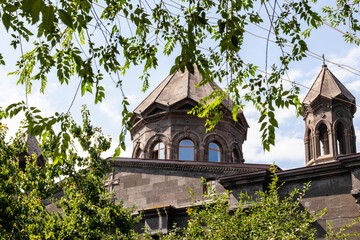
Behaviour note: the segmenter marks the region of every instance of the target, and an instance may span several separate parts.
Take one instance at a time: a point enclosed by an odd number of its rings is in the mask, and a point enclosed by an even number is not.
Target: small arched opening
[[[345,154],[346,152],[345,137],[344,130],[344,126],[342,122],[339,122],[336,126],[335,130],[336,134],[336,141],[337,153],[340,154]]]
[[[239,151],[235,148],[232,150],[232,156],[231,154],[232,158],[232,162],[237,163],[241,162],[240,157]]]
[[[322,156],[326,155],[330,153],[329,148],[329,143],[328,130],[325,124],[322,123],[319,128],[319,133],[320,151],[320,156]]]

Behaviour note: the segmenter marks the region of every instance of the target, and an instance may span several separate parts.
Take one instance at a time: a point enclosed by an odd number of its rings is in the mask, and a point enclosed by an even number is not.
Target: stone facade
[[[208,185],[203,183],[202,180],[208,183],[213,182],[218,193],[221,193],[225,191],[224,187],[218,181],[219,177],[262,171],[269,169],[270,165],[260,164],[216,163],[189,161],[154,160],[138,159],[116,158],[112,164],[114,170],[105,184],[108,189],[114,191],[116,200],[124,199],[124,207],[129,208],[135,205],[135,210],[134,214],[142,214],[143,219],[136,228],[139,232],[145,226],[154,231],[160,231],[166,233],[175,223],[179,226],[185,226],[188,218],[185,210],[190,207],[194,202],[194,196],[200,202],[204,200],[203,195],[207,190]],[[189,192],[192,188],[193,197]]]

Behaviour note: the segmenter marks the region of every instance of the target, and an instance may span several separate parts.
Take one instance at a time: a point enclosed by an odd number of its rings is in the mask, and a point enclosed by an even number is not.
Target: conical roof
[[[170,75],[161,82],[135,109],[134,112],[139,114],[145,111],[148,107],[154,103],[158,103],[166,106],[170,106],[180,101],[188,98],[198,102],[203,98],[208,96],[216,89],[221,89],[215,82],[207,83],[198,87],[194,87],[201,82],[202,78],[200,74],[196,65],[194,65],[194,74],[192,74],[186,69],[183,73],[179,70],[174,73],[175,74]],[[224,107],[231,107],[231,101],[223,101]]]
[[[309,104],[315,100],[320,95],[324,97],[330,98],[340,97],[344,98],[350,102],[355,102],[355,97],[346,88],[332,73],[327,67],[327,65],[323,65],[322,69],[303,101],[303,104]]]

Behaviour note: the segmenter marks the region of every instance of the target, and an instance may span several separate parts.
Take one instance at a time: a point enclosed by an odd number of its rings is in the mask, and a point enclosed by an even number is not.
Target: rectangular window
[[[216,189],[216,180],[207,180],[205,186],[205,191],[204,191],[206,195],[210,195],[215,193]]]

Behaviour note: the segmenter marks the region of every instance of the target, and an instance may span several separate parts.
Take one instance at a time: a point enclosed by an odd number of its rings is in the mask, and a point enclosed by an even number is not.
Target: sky
[[[262,148],[258,122],[259,115],[254,107],[248,103],[243,110],[250,127],[248,131],[247,139],[243,145],[243,152],[246,163],[260,163],[269,164],[274,163],[283,169],[305,167],[304,129],[305,125],[301,116],[297,118],[295,109],[282,109],[275,112],[280,126],[276,131],[276,143],[270,152],[264,152]],[[121,105],[122,97],[120,91],[110,79],[104,79],[104,85],[106,92],[106,97],[103,102],[95,105],[93,96],[87,93],[82,97],[78,94],[71,109],[72,114],[75,120],[80,121],[81,117],[80,110],[84,103],[89,108],[94,125],[102,127],[104,134],[110,136],[113,140],[113,147],[102,156],[111,156],[118,142],[118,138],[121,128]],[[345,43],[341,33],[325,25],[321,30],[314,32],[308,41],[309,50],[319,55],[324,54],[326,59],[341,65],[348,65],[356,70],[360,70],[360,47]],[[55,77],[50,76],[45,94],[39,92],[38,86],[34,84],[33,91],[28,97],[29,106],[35,106],[40,109],[45,116],[49,116],[57,112],[66,112],[72,102],[79,79],[75,78],[67,85],[60,85]],[[6,66],[0,66],[0,106],[5,107],[12,103],[25,100],[25,87],[17,84],[16,76],[9,76],[8,73],[15,70],[15,64],[21,53],[19,49],[14,50],[9,46],[10,40],[7,34],[3,34],[1,51],[7,61]],[[150,72],[150,87],[145,93],[141,92],[142,82],[137,79],[141,67],[133,67],[124,78],[124,91],[130,102],[130,109],[134,109],[162,80],[166,78],[174,61],[174,56],[160,56],[158,68]],[[291,63],[288,75],[290,79],[309,88],[312,84],[321,70],[322,60],[309,57],[299,62]],[[265,70],[265,57],[266,41],[247,33],[241,55],[245,60],[258,64],[260,69]],[[327,62],[328,67],[333,73],[352,93],[356,99],[360,99],[360,76],[354,74],[341,68],[337,65]],[[13,119],[5,121],[9,129],[9,136],[14,135],[22,118],[18,116]],[[357,148],[360,152],[360,118],[358,109],[353,120],[357,137]],[[277,58],[280,50],[270,42],[268,57],[270,62]],[[132,144],[129,133],[126,138],[126,151],[121,153],[121,157],[131,157]],[[258,36],[267,37],[267,31],[254,27],[249,30]],[[304,98],[309,89],[301,87],[300,100]],[[6,33],[1,24],[0,32]]]

